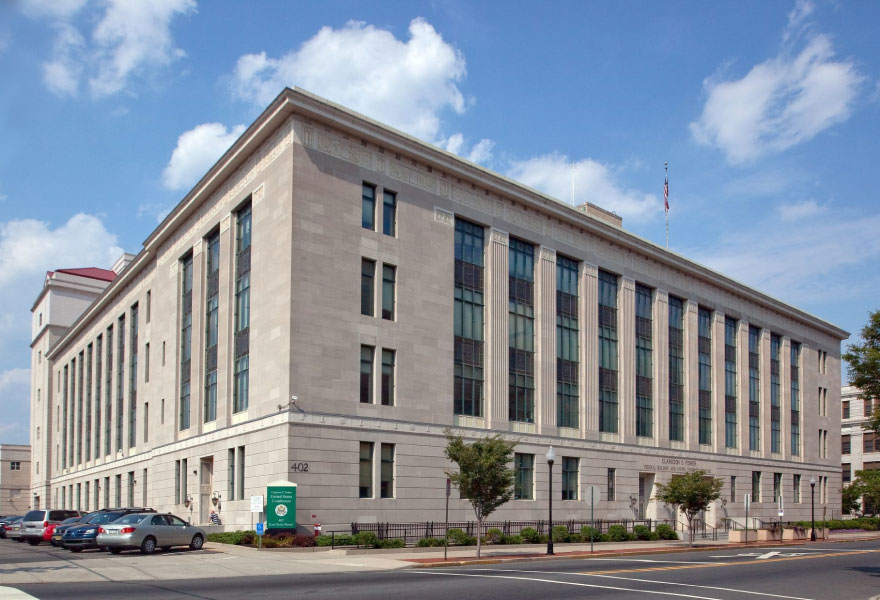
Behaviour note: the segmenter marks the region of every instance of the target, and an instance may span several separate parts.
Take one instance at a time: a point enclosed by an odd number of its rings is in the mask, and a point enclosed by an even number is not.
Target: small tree
[[[447,475],[460,493],[460,496],[470,502],[475,512],[477,523],[477,558],[481,556],[481,534],[483,521],[499,507],[511,499],[513,495],[514,471],[509,466],[513,459],[513,449],[516,443],[503,440],[499,435],[487,437],[469,444],[464,443],[463,438],[446,430],[447,446],[445,450],[446,457],[458,466],[458,472],[446,470]]]
[[[861,497],[864,505],[864,512],[873,515],[880,509],[880,471],[876,470],[857,470],[854,482],[845,489],[855,488],[854,493]]]
[[[869,314],[869,321],[861,331],[862,344],[851,344],[842,357],[848,364],[849,383],[860,390],[859,397],[864,400],[875,400],[880,399],[880,309]],[[880,433],[880,410],[876,410],[869,421],[864,425],[864,429]]]
[[[850,484],[843,487],[842,492],[842,513],[853,513],[860,512],[860,507],[859,498],[861,495],[860,487],[855,481]]]
[[[710,503],[719,498],[723,483],[721,479],[708,476],[704,470],[696,470],[680,476],[675,476],[666,484],[656,484],[657,491],[655,495],[656,499],[670,505],[677,505],[686,516],[690,533],[690,545],[693,546],[694,537],[693,530],[693,520],[698,513],[707,509]]]

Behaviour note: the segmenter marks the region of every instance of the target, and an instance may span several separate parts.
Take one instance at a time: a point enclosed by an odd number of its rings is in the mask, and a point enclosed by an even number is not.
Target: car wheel
[[[36,539],[27,539],[28,543],[33,546],[37,546],[40,542],[40,540]]]
[[[117,548],[113,547],[115,548],[109,548],[110,552],[113,554],[120,554],[122,550],[121,548]]]
[[[78,553],[82,551],[84,549],[80,547],[73,547],[69,549],[74,553]]]
[[[156,547],[156,541],[153,537],[149,536],[144,539],[140,547],[141,554],[152,554]]]
[[[204,539],[201,534],[196,534],[192,539],[190,546],[191,550],[198,550],[203,547]]]

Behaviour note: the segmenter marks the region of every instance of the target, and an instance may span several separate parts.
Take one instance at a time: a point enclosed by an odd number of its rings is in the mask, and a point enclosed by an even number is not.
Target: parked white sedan
[[[144,554],[150,554],[158,547],[166,550],[173,546],[188,546],[194,550],[202,549],[206,536],[203,529],[189,524],[177,516],[170,514],[144,513],[134,513],[122,517],[112,523],[104,524],[98,529],[97,544],[108,548],[112,553],[117,554],[126,549],[139,549]]]

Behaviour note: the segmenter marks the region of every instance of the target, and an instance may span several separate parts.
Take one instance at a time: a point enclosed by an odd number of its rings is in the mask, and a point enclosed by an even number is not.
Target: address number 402
[[[309,463],[305,462],[296,462],[291,464],[291,470],[297,472],[309,472]]]

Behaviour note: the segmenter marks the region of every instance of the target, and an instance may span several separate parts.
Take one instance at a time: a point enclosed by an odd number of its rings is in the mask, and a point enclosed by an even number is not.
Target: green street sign
[[[296,484],[289,482],[275,482],[267,486],[267,502],[266,513],[267,519],[266,528],[270,530],[277,529],[296,529]]]

